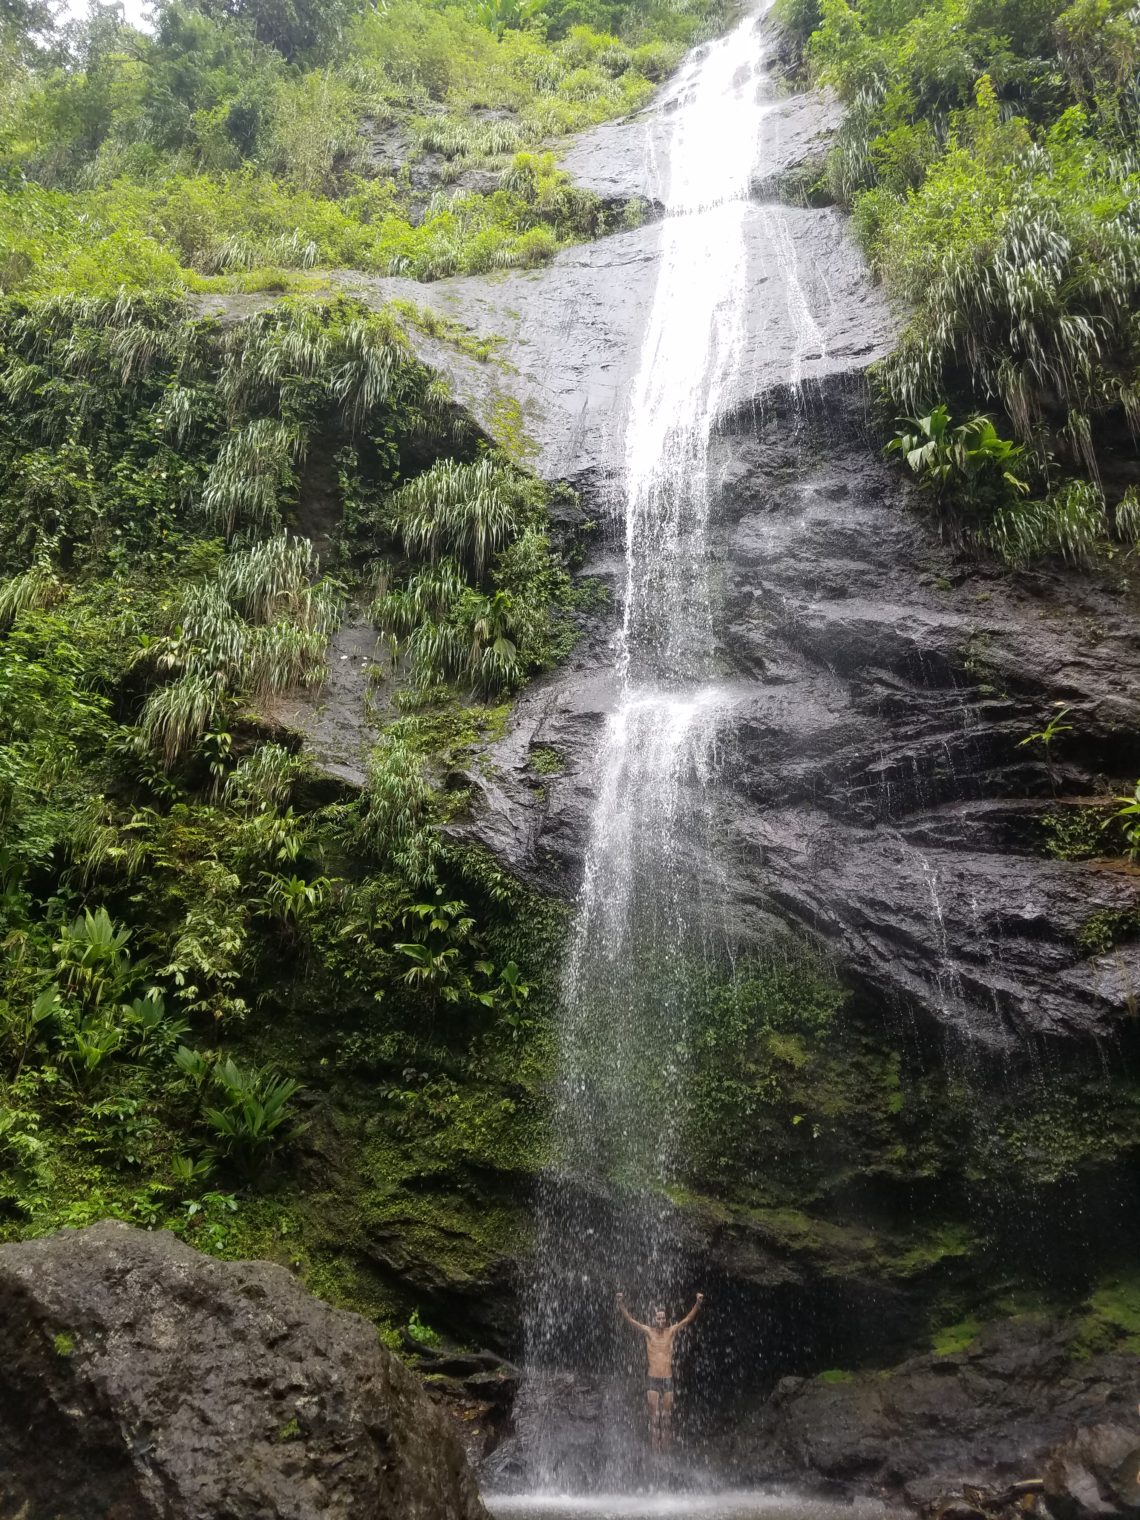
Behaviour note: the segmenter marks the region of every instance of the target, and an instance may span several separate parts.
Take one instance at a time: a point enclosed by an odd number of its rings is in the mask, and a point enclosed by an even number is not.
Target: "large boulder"
[[[90,1520],[97,1516],[175,1520],[337,1520],[485,1520],[485,1512],[457,1437],[408,1370],[379,1343],[375,1329],[359,1316],[336,1311],[307,1294],[284,1268],[264,1263],[228,1263],[205,1257],[167,1233],[145,1233],[109,1220],[83,1231],[0,1247],[0,1513],[35,1520]]]

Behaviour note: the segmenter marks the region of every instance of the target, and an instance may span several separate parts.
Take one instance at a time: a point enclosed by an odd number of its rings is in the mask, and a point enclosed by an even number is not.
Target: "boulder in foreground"
[[[340,1520],[485,1520],[485,1513],[455,1433],[404,1366],[381,1345],[371,1324],[313,1299],[283,1268],[264,1263],[228,1263],[205,1257],[166,1233],[146,1233],[109,1220],[88,1229],[0,1248],[0,1514],[25,1513],[29,1519],[206,1520]]]

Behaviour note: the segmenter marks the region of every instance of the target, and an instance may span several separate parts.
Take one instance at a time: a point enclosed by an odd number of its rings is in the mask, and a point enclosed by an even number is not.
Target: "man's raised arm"
[[[684,1318],[678,1322],[674,1328],[678,1330],[687,1326],[694,1320],[701,1308],[704,1300],[704,1293],[698,1292],[693,1307]]]
[[[644,1334],[649,1335],[649,1327],[637,1321],[629,1312],[625,1304],[624,1295],[620,1290],[616,1295],[617,1306],[621,1314],[629,1324]]]

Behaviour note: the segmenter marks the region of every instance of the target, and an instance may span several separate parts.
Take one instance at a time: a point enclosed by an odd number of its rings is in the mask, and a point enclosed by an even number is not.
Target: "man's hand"
[[[696,1295],[696,1302],[699,1304],[703,1303],[705,1296],[703,1292],[698,1292]]]
[[[620,1307],[624,1304],[624,1294],[621,1290],[616,1293],[616,1301]]]

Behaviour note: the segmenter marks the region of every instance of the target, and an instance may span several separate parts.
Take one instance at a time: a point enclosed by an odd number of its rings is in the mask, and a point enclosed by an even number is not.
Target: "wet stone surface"
[[[1137,873],[1119,859],[1057,860],[1047,854],[1045,816],[1080,810],[1074,799],[1112,796],[1140,771],[1140,667],[1131,608],[1090,579],[1039,572],[1015,577],[960,559],[938,541],[919,498],[872,452],[861,385],[848,381],[770,395],[714,443],[715,520],[722,566],[723,766],[728,784],[716,855],[717,889],[736,939],[762,941],[783,924],[806,929],[832,948],[842,968],[874,993],[990,1046],[1012,1045],[1030,1035],[1107,1036],[1130,1014],[1140,983],[1140,942],[1126,929],[1140,897]],[[564,895],[575,891],[587,838],[596,747],[616,692],[605,628],[595,626],[569,667],[523,695],[509,733],[493,752],[495,775],[477,780],[483,798],[471,830],[538,886]],[[1073,731],[1050,758],[1020,745],[1059,700],[1070,706]],[[618,543],[603,532],[585,569],[618,590],[621,572]],[[565,763],[536,800],[527,758],[534,747],[554,749]],[[1096,935],[1124,925],[1115,945]]]
[[[410,333],[420,357],[450,378],[457,399],[488,432],[543,478],[564,479],[591,492],[592,500],[610,505],[620,467],[626,408],[657,275],[662,233],[658,223],[564,251],[546,268],[487,277],[461,277],[428,284],[343,274],[341,286],[376,304],[398,297],[435,312],[482,338],[500,338],[494,359],[479,361],[446,340]],[[723,401],[727,411],[741,409],[786,378],[790,354],[802,353],[801,378],[812,381],[861,369],[889,350],[897,324],[878,291],[870,284],[843,217],[838,211],[754,204],[747,211],[748,282],[741,359]],[[787,298],[786,278],[794,270],[817,327],[802,331]]]

